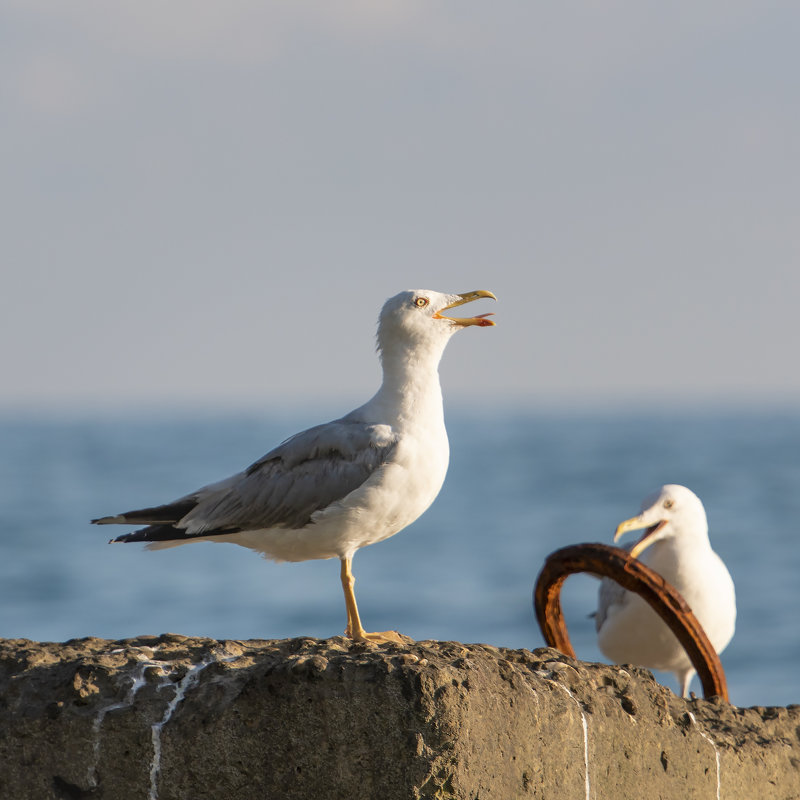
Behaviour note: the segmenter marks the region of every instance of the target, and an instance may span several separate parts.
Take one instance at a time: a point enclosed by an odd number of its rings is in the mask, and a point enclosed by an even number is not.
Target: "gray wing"
[[[602,578],[598,592],[598,605],[595,617],[595,623],[596,631],[600,631],[608,615],[609,608],[613,605],[623,605],[627,600],[628,591],[614,581],[608,578]]]
[[[598,593],[598,605],[597,610],[594,616],[595,620],[596,631],[599,632],[608,616],[609,608],[613,605],[624,606],[631,598],[631,593],[616,582],[608,578],[602,578]],[[629,551],[633,548],[633,544],[622,545],[622,549]]]
[[[374,472],[389,461],[397,445],[397,437],[388,425],[369,425],[359,422],[339,420],[309,429],[290,438],[231,480],[197,493],[198,503],[175,525],[191,536],[231,530],[252,530],[274,527],[301,528],[310,522],[314,513],[343,498],[363,484]]]

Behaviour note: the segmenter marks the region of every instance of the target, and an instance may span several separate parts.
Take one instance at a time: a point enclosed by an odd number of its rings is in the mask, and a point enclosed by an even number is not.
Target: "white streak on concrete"
[[[591,794],[589,770],[588,741],[588,726],[584,710],[581,704],[570,691],[565,686],[549,677],[549,673],[543,673],[548,681],[566,693],[578,707],[581,719],[583,733],[584,755],[584,768],[585,800],[591,800]],[[537,674],[542,674],[538,670]]]
[[[702,730],[692,712],[687,712],[690,720],[697,729],[699,734],[713,747],[715,753],[716,765],[716,796],[717,800],[720,800],[721,783],[720,760],[720,754],[715,742]]]
[[[147,669],[154,668],[160,672],[160,681],[159,690],[169,687],[174,688],[175,694],[168,703],[161,719],[150,727],[153,746],[153,757],[149,769],[150,783],[148,800],[158,800],[158,781],[161,765],[161,736],[163,727],[167,724],[190,688],[196,684],[201,671],[212,663],[234,661],[240,655],[231,655],[224,650],[209,654],[202,662],[190,668],[176,684],[171,681],[171,677],[181,666],[179,662],[156,660],[154,656],[159,648],[138,647],[132,649],[132,655],[138,661],[131,673],[131,684],[123,700],[100,709],[93,723],[93,759],[87,771],[87,781],[91,790],[98,786],[98,771],[101,748],[101,729],[106,715],[111,711],[132,707],[139,689],[147,683],[145,673]],[[109,652],[113,655],[131,651],[120,648]]]
[[[175,694],[168,704],[161,720],[151,725],[151,734],[153,746],[153,757],[150,767],[150,788],[147,800],[158,800],[158,781],[161,765],[161,736],[163,728],[172,717],[175,711],[188,692],[198,681],[200,672],[213,663],[234,661],[238,655],[227,655],[224,650],[217,653],[212,653],[200,663],[190,668],[177,684],[171,684],[175,689]],[[159,688],[169,685],[170,671],[165,676],[165,681]],[[162,661],[162,670],[164,665]]]
[[[93,737],[93,760],[89,767],[87,777],[90,788],[96,788],[98,784],[97,770],[99,765],[101,745],[100,733],[103,722],[108,713],[115,710],[132,707],[138,690],[146,683],[144,675],[146,669],[151,666],[157,666],[156,662],[146,659],[139,662],[135,667],[132,673],[132,682],[123,700],[100,709],[92,727]]]
[[[212,658],[200,663],[189,669],[183,677],[177,684],[173,684],[175,691],[173,698],[168,703],[162,719],[151,726],[151,732],[153,747],[153,757],[150,768],[150,787],[148,800],[158,800],[158,780],[161,764],[161,735],[163,727],[171,718],[176,709],[185,696],[187,691],[197,682],[200,672],[216,660]],[[169,681],[170,674],[163,676]],[[169,685],[165,682],[160,688]]]

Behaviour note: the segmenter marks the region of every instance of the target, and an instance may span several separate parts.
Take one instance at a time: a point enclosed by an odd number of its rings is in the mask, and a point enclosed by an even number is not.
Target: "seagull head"
[[[643,534],[630,551],[631,557],[636,557],[655,542],[671,539],[693,539],[697,541],[708,540],[708,530],[705,510],[701,501],[692,491],[681,485],[670,484],[664,486],[657,492],[645,499],[640,514],[619,524],[614,537],[614,542],[627,531],[645,529]]]
[[[497,299],[491,291],[478,290],[457,294],[446,294],[429,290],[410,290],[399,293],[385,302],[380,315],[378,327],[378,347],[383,352],[394,343],[406,343],[415,347],[438,346],[442,349],[452,334],[461,329],[471,326],[487,327],[496,324],[487,318],[492,314],[464,317],[451,316],[445,313],[457,307],[481,298]]]

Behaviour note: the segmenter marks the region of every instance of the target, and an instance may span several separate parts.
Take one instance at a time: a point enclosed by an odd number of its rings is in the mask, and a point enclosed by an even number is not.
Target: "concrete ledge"
[[[167,635],[114,642],[91,638],[62,644],[0,639],[0,786],[6,799],[203,800],[373,798],[556,799],[561,798],[779,800],[800,799],[800,707],[740,709],[722,702],[684,701],[656,683],[647,671],[578,662],[547,648],[530,652],[448,642],[424,642],[376,647],[353,645],[347,640],[218,641]]]

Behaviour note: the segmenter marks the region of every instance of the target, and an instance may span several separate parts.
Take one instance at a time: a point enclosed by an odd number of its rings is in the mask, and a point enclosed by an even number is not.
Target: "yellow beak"
[[[634,545],[629,553],[631,557],[635,558],[649,546],[653,541],[653,537],[667,522],[667,520],[661,520],[654,524],[648,526],[648,523],[642,519],[643,514],[624,521],[618,525],[614,537],[615,542],[626,532],[646,528],[645,532],[642,536]]]
[[[446,316],[442,312],[476,300],[482,298],[486,298],[497,299],[493,293],[487,290],[477,290],[457,295],[460,299],[432,315],[434,319],[446,319],[460,326],[464,327],[472,325],[481,326],[492,326],[496,324],[487,318],[493,314],[486,314],[465,318],[461,318]]]

